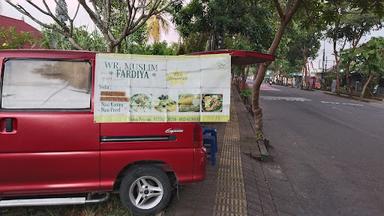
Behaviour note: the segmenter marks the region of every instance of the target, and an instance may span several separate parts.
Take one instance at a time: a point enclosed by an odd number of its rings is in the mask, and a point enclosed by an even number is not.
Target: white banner
[[[229,120],[230,94],[231,58],[230,54],[224,54],[193,56],[154,56],[115,54],[96,54],[96,80],[94,101],[95,107],[95,122],[225,122]]]

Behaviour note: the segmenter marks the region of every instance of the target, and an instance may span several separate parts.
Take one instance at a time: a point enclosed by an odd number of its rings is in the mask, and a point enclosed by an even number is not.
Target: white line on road
[[[300,97],[287,97],[271,96],[261,96],[262,99],[269,100],[277,100],[294,101],[304,102],[307,101],[311,101],[311,99],[304,98]]]
[[[354,103],[347,103],[343,102],[343,103],[338,102],[326,101],[319,101],[324,104],[340,105],[356,106],[362,107],[363,106],[365,105]]]
[[[341,103],[337,102],[323,101],[319,101],[322,103],[327,104],[331,104],[338,105]]]

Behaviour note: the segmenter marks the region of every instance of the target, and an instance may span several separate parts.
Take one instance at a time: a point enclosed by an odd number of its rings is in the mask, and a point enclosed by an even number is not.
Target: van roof
[[[2,49],[0,52],[7,52],[18,53],[22,52],[27,53],[25,52],[34,53],[39,53],[43,52],[50,53],[54,52],[55,53],[93,53],[95,54],[96,52],[84,50],[64,50],[46,49]]]
[[[63,50],[41,49],[11,49],[7,50],[0,50],[0,56],[7,57],[13,56],[14,57],[35,57],[42,58],[46,57],[67,58],[95,58],[96,52],[92,51],[76,50]],[[207,51],[191,53],[190,55],[196,55],[219,54],[230,54],[232,58],[232,64],[239,65],[243,65],[256,64],[275,60],[275,56],[267,54],[254,51],[238,50],[216,50],[214,51]]]
[[[95,56],[96,52],[80,50],[62,50],[40,49],[3,49],[5,50],[0,50],[0,57],[13,57],[24,58],[22,57],[37,58],[52,57],[59,58],[86,58],[91,59],[95,58]]]

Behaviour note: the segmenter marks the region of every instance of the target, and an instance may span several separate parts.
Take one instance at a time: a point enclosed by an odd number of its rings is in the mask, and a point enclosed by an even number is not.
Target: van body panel
[[[127,165],[138,164],[140,165],[140,162],[154,162],[152,163],[160,162],[165,165],[170,167],[170,168],[175,174],[179,183],[183,183],[188,182],[193,180],[193,149],[167,149],[161,150],[156,149],[152,150],[134,150],[120,151],[122,150],[114,151],[101,151],[101,185],[102,189],[111,189],[119,173],[125,169]]]
[[[0,112],[1,129],[0,134],[0,192],[5,193],[14,193],[40,191],[38,193],[70,190],[83,191],[87,188],[97,190],[99,177],[99,126],[93,123],[93,115],[89,113],[53,113],[5,112]],[[5,132],[4,128],[4,119],[13,119],[14,127],[14,131],[10,132]]]
[[[197,123],[111,123],[109,124],[101,124],[101,137],[117,137],[138,138],[142,141],[113,142],[101,142],[101,176],[102,186],[108,186],[104,183],[108,182],[111,187],[111,180],[116,179],[116,174],[123,170],[126,165],[140,162],[151,161],[156,161],[161,162],[169,166],[176,175],[177,179],[182,183],[193,180],[194,147],[193,142],[193,130]],[[173,137],[167,140],[150,140],[156,137]],[[166,133],[171,129],[175,129],[180,131],[176,133]]]
[[[0,52],[1,91],[3,89],[4,61],[25,59],[42,60],[86,61],[90,63],[92,80],[90,104],[89,109],[79,110],[57,109],[59,110],[8,109],[0,108],[0,198],[5,197],[33,195],[40,195],[99,192],[104,191],[112,191],[119,175],[129,166],[151,163],[164,164],[165,171],[174,173],[179,184],[203,180],[205,173],[205,161],[206,155],[201,143],[201,127],[199,123],[180,123],[176,122],[150,123],[133,122],[129,123],[95,123],[93,112],[94,107],[95,53],[80,51],[24,50],[6,50]]]

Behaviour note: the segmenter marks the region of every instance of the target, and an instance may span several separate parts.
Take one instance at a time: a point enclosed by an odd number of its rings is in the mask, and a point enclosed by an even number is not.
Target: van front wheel
[[[155,214],[159,212],[165,208],[168,204],[170,200],[171,196],[171,186],[170,181],[167,175],[161,169],[154,167],[148,166],[144,166],[135,168],[126,174],[122,180],[120,188],[120,198],[124,206],[128,208],[136,215],[148,215]]]

